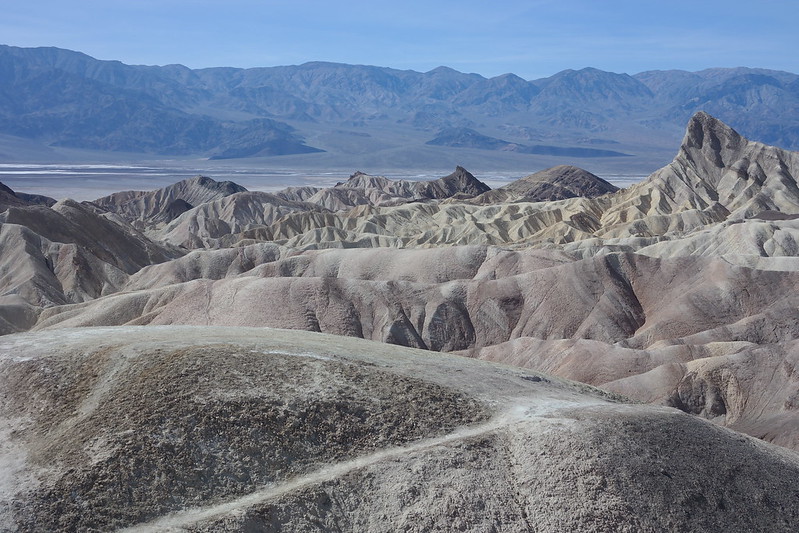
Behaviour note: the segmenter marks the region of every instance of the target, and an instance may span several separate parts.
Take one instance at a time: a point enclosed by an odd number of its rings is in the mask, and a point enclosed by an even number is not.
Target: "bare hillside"
[[[589,387],[526,371],[452,356],[304,332],[238,328],[153,327],[149,328],[94,328],[9,336],[0,340],[1,429],[0,526],[10,530],[153,531],[452,531],[528,531],[537,529],[566,531],[745,530],[792,531],[799,525],[799,506],[794,489],[799,482],[798,456],[672,409],[625,404]]]

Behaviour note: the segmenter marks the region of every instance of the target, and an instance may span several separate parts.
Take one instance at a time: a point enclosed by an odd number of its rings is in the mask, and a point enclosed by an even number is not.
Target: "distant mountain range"
[[[529,81],[512,74],[489,78],[441,67],[425,73],[380,67],[313,62],[302,65],[247,69],[229,68],[190,69],[183,66],[130,66],[117,61],[100,61],[78,52],[54,48],[0,47],[0,160],[20,160],[19,146],[37,146],[46,152],[64,148],[217,158],[294,156],[293,161],[410,166],[438,161],[447,166],[467,154],[493,161],[512,160],[517,167],[534,157],[563,158],[667,160],[679,141],[684,125],[692,114],[702,109],[727,122],[745,136],[788,149],[799,149],[799,74],[751,68],[710,69],[698,72],[650,71],[631,76],[592,69],[566,70],[547,78]]]

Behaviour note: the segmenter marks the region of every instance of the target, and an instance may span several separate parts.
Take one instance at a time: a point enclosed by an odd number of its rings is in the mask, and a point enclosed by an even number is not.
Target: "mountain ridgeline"
[[[61,49],[0,46],[0,133],[42,146],[164,154],[200,154],[216,159],[294,155],[305,161],[331,162],[333,157],[372,157],[376,161],[424,163],[426,155],[472,150],[503,160],[527,161],[529,157],[614,159],[671,150],[689,116],[702,109],[729,123],[744,135],[789,149],[799,148],[799,76],[791,73],[749,68],[643,72],[632,76],[591,69],[567,70],[546,78],[528,81],[510,73],[490,79],[441,67],[424,73],[369,66],[314,62],[296,66],[242,69],[230,68],[191,69],[181,66],[133,66],[114,61],[100,61],[83,54]],[[0,157],[13,157],[11,151],[0,146]]]

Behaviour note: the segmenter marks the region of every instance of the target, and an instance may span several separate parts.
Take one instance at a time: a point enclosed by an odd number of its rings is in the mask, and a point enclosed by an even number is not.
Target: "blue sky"
[[[605,70],[633,74],[645,70],[748,66],[799,72],[799,0],[718,1],[714,0],[630,1],[572,0],[484,1],[462,0],[393,1],[241,0],[216,1],[202,0],[31,0],[27,2],[6,2],[0,22],[0,43],[18,46],[55,46],[81,51],[100,59],[117,59],[130,64],[182,64],[194,68],[214,66],[252,67],[297,64],[315,60],[374,65],[426,71],[441,65],[490,77],[511,71],[529,80],[547,76],[568,68],[596,67]]]

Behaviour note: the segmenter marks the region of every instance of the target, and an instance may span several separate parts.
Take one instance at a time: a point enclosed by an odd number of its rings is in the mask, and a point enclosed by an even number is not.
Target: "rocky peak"
[[[346,182],[337,183],[335,187],[363,189],[376,189],[388,192],[400,180],[391,180],[382,176],[375,176],[359,171],[355,171]]]
[[[15,194],[13,190],[2,183],[0,183],[0,193],[2,193],[10,195],[15,196]]]
[[[631,189],[633,194],[642,194],[648,198],[658,196],[658,214],[689,210],[717,213],[710,218],[716,221],[730,217],[734,219],[745,218],[766,210],[788,213],[799,213],[799,187],[796,180],[799,175],[799,154],[748,140],[723,122],[701,110],[690,119],[678,154],[670,164],[654,173],[638,186]]]
[[[168,222],[170,222],[185,212],[191,210],[194,206],[182,199],[176,199],[169,204],[166,208],[163,213],[163,218]]]
[[[435,180],[427,181],[393,180],[380,176],[374,176],[358,171],[353,174],[347,181],[336,185],[337,188],[374,189],[398,198],[413,199],[443,199],[458,195],[474,196],[490,190],[488,186],[481,182],[461,166],[457,166],[454,172],[447,176]]]
[[[618,188],[605,180],[584,169],[570,165],[559,165],[538,172],[508,185],[510,189],[524,187],[529,185],[546,183],[563,190],[563,198],[581,196],[590,198],[617,191]],[[560,198],[547,198],[551,199],[562,199]]]
[[[20,207],[28,205],[30,204],[28,202],[18,197],[18,196],[12,189],[1,183],[0,184],[0,211],[3,211],[9,207]]]
[[[739,151],[748,144],[748,141],[725,123],[703,111],[698,111],[689,121],[680,151],[680,155],[686,155],[692,159],[704,159],[713,163],[716,167],[721,168],[733,163],[730,158],[734,158]]]
[[[449,175],[433,182],[431,184],[438,182],[446,192],[448,197],[457,193],[461,193],[474,196],[489,191],[490,187],[480,181],[466,169],[457,165],[455,171]]]
[[[240,192],[247,192],[246,188],[231,181],[222,181],[220,182],[205,176],[199,175],[192,178],[187,179],[174,185],[175,188],[183,185],[189,188],[199,188],[217,192],[227,195],[234,194]]]
[[[514,181],[498,189],[480,195],[475,201],[480,204],[524,201],[528,202],[553,201],[577,197],[591,198],[618,191],[618,187],[584,169],[569,165],[559,165],[532,174]]]
[[[10,207],[15,207],[19,206],[24,205],[14,194],[8,192],[0,187],[0,212],[4,211]]]

